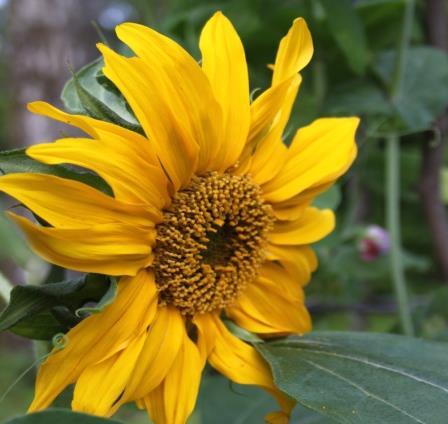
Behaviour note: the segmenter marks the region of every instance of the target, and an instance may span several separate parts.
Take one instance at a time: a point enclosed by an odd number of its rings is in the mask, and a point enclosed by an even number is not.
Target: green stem
[[[406,64],[407,52],[411,36],[415,9],[415,0],[407,0],[403,19],[401,35],[397,49],[397,53],[392,81],[390,88],[390,99],[394,102],[400,94]]]
[[[387,139],[387,171],[386,175],[387,179],[387,220],[391,241],[391,273],[398,305],[401,324],[404,334],[412,337],[415,333],[412,318],[407,287],[404,270],[402,262],[402,255],[400,214],[400,138],[396,135],[390,135]],[[394,71],[389,94],[392,103],[396,102],[400,96],[406,63],[407,50],[409,45],[411,35],[415,9],[415,0],[407,0],[403,21],[401,35],[398,46]]]
[[[409,303],[409,299],[402,261],[401,234],[400,211],[400,143],[399,137],[395,136],[389,136],[387,140],[387,171],[386,175],[387,181],[387,222],[390,235],[391,249],[390,248],[391,272],[396,294],[401,324],[405,335],[414,336],[414,330]]]

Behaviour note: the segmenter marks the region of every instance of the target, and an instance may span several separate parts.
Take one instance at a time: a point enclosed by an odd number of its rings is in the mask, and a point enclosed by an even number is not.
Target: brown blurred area
[[[64,126],[51,120],[30,113],[26,107],[27,103],[37,100],[44,100],[56,106],[61,106],[60,93],[64,84],[70,77],[70,68],[77,69],[98,56],[95,44],[100,38],[91,22],[97,20],[100,13],[109,2],[102,0],[85,1],[75,0],[14,0],[2,2],[2,26],[1,30],[3,41],[0,53],[3,71],[1,77],[3,114],[5,118],[0,133],[0,149],[25,147],[39,142],[52,140],[58,137]],[[23,282],[24,275],[10,259],[0,260],[0,271],[14,282]],[[22,339],[10,335],[0,334],[0,346],[8,346],[13,349],[26,342]]]
[[[5,50],[7,70],[6,78],[8,82],[7,93],[9,104],[8,110],[6,146],[11,148],[33,144],[40,141],[53,139],[60,129],[59,125],[51,121],[29,113],[25,107],[28,102],[36,100],[44,100],[56,105],[60,105],[59,95],[65,82],[70,76],[69,67],[76,69],[98,56],[94,45],[98,40],[98,36],[91,22],[97,19],[99,11],[104,7],[106,1],[100,0],[89,1],[69,0],[13,0],[6,5]]]

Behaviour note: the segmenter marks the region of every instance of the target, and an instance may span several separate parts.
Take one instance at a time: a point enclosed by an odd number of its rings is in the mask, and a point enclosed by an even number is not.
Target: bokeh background
[[[71,68],[77,69],[99,56],[94,44],[104,38],[119,50],[113,31],[115,24],[128,20],[145,23],[175,38],[199,59],[197,42],[202,24],[219,8],[231,19],[243,40],[250,68],[252,95],[269,84],[270,71],[267,65],[273,63],[278,43],[296,16],[303,16],[310,26],[315,46],[314,58],[303,74],[304,79],[285,139],[287,144],[296,128],[322,116],[360,115],[362,124],[357,138],[360,149],[359,157],[350,172],[333,188],[318,200],[319,205],[337,211],[338,227],[332,235],[316,246],[320,260],[320,266],[307,290],[307,300],[316,329],[400,332],[391,272],[385,200],[390,187],[386,171],[387,157],[387,136],[392,133],[400,136],[400,186],[399,197],[403,251],[402,256],[416,331],[420,337],[448,340],[448,160],[444,147],[447,142],[448,70],[448,0],[418,0],[400,99],[393,107],[389,99],[393,55],[400,37],[405,0],[233,0],[226,1],[174,0],[0,0],[0,150],[17,148],[56,138],[66,129],[56,124],[28,113],[25,104],[40,98],[62,107],[59,96]],[[24,411],[31,397],[36,353],[31,343],[13,335],[0,335],[0,398],[10,388],[9,394],[0,401],[0,422]],[[226,382],[211,376],[202,386],[209,396],[200,400],[199,411],[192,419],[193,423],[221,422],[258,423],[269,404],[261,392],[232,387]],[[49,267],[30,252],[20,235],[0,216],[0,279],[6,278],[15,284],[38,283],[48,278]],[[147,422],[144,414],[128,407],[120,416],[127,422]],[[322,417],[303,415],[303,423],[323,423]],[[0,198],[0,209],[15,207],[11,200]]]

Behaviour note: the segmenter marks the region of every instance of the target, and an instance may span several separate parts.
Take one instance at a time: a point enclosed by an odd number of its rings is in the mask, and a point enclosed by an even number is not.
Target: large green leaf
[[[40,173],[53,175],[68,179],[76,180],[93,187],[111,196],[112,190],[104,180],[98,176],[92,173],[61,165],[47,165],[33,159],[26,155],[25,150],[27,149],[17,149],[0,152],[0,174],[19,173]]]
[[[98,58],[74,74],[72,78],[66,84],[63,90],[61,97],[67,110],[72,113],[89,115],[94,118],[114,123],[123,127],[142,133],[142,129],[132,112],[124,98],[115,86],[106,78],[102,72],[104,66],[104,62],[102,58]]]
[[[383,90],[380,85],[368,80],[353,80],[336,87],[329,92],[324,107],[324,113],[330,115],[336,115],[345,116],[349,115],[374,116],[389,116],[394,112]]]
[[[4,424],[77,424],[124,424],[119,421],[96,417],[89,415],[68,411],[70,410],[58,409],[52,409],[16,418],[8,421]]]
[[[88,274],[87,276],[74,280],[36,286],[17,286],[12,290],[10,302],[0,316],[0,331],[10,330],[25,337],[40,339],[49,339],[58,332],[65,331],[79,320],[76,315],[77,310],[87,302],[92,301],[99,301],[109,290],[109,278],[101,275]]]
[[[407,337],[388,334],[337,332],[323,332],[313,334],[300,338],[292,338],[276,342],[260,344],[256,347],[270,364],[278,387],[306,407],[329,417],[340,423],[351,423],[376,424],[381,423],[408,424],[413,422],[427,424],[445,424],[447,419],[448,391],[448,344],[429,342]]]
[[[401,89],[394,102],[398,117],[402,122],[386,123],[386,128],[391,127],[388,131],[399,131],[416,132],[428,129],[433,122],[448,104],[448,55],[443,51],[429,47],[415,47],[408,50]],[[374,68],[377,74],[382,80],[386,88],[392,84],[396,57],[395,51],[387,51],[379,54],[375,61]]]
[[[327,20],[330,31],[336,42],[344,54],[349,65],[357,73],[362,74],[366,67],[368,58],[367,53],[367,43],[363,25],[354,8],[350,0],[319,0],[326,13]]]
[[[242,424],[263,423],[266,415],[270,412],[278,410],[279,407],[274,398],[265,391],[258,387],[237,385],[230,382],[219,374],[205,375],[201,383],[201,388],[197,404],[196,413],[199,418],[201,423],[206,424],[210,423],[217,424]],[[303,424],[327,424],[331,422],[329,419],[306,409],[302,407],[298,407],[294,412],[291,422]]]
[[[51,341],[54,336],[67,332],[68,328],[59,322],[57,318],[49,311],[44,311],[46,312],[39,313],[25,317],[16,324],[7,330],[19,336],[34,340],[47,341]]]

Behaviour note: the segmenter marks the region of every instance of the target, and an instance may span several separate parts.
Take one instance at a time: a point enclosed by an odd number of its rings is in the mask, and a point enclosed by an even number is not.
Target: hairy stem
[[[390,234],[391,246],[390,254],[392,278],[394,285],[401,325],[404,333],[410,336],[414,335],[414,328],[411,315],[409,299],[402,260],[401,235],[400,208],[400,141],[398,136],[389,136],[387,140],[387,166],[386,170],[387,188],[387,200],[386,204],[387,210],[387,223]]]
[[[404,270],[402,260],[401,229],[400,217],[401,213],[400,208],[400,140],[398,136],[394,135],[390,135],[386,140],[387,144],[386,172],[387,186],[386,203],[388,228],[390,233],[391,243],[391,275],[393,282],[398,305],[400,321],[404,334],[411,336],[415,333],[412,319],[408,293]],[[409,45],[415,9],[415,0],[407,0],[403,20],[401,35],[397,49],[396,61],[391,85],[389,95],[392,102],[396,102],[400,98],[406,64],[407,54],[407,50]]]

